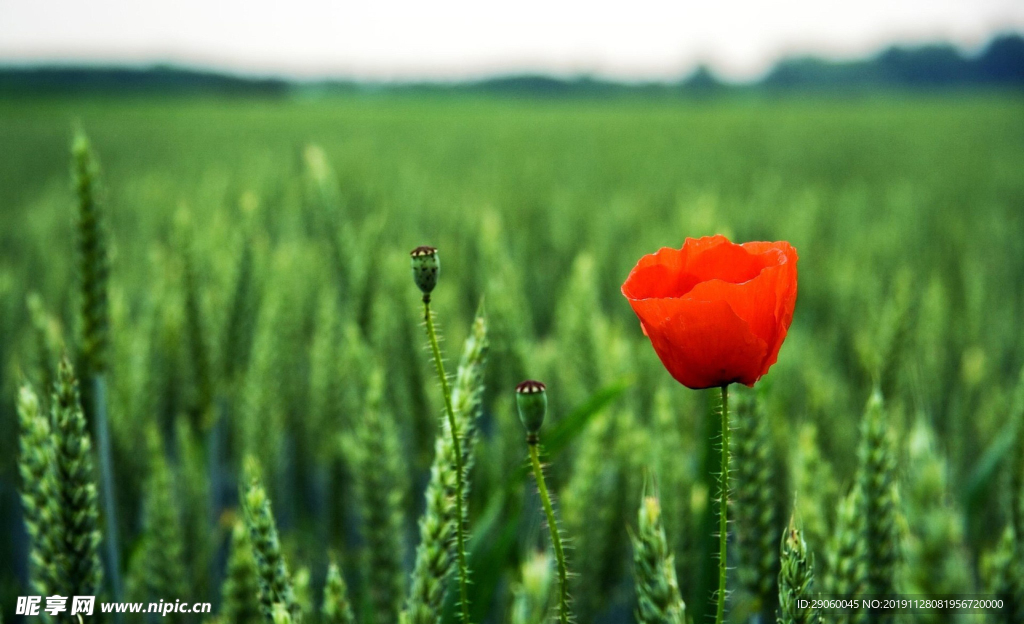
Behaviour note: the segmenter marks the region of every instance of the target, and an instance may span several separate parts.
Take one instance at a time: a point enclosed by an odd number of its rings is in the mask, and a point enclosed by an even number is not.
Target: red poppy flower
[[[723,386],[735,382],[752,386],[775,362],[792,320],[797,290],[797,252],[788,242],[752,242],[735,245],[721,235],[697,239],[687,238],[681,249],[663,248],[656,253],[642,257],[620,289],[640,319],[642,328],[665,367],[677,381],[693,389]]]

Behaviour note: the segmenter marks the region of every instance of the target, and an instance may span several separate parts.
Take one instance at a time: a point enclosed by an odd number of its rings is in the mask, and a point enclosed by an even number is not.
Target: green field
[[[28,590],[28,538],[22,530],[16,396],[25,381],[46,397],[60,354],[81,352],[80,279],[69,149],[76,126],[87,132],[101,164],[102,210],[110,253],[108,395],[123,575],[129,598],[211,600],[217,614],[231,529],[239,518],[237,487],[245,454],[257,455],[306,622],[318,622],[329,551],[338,560],[360,623],[393,624],[383,603],[404,605],[443,405],[423,332],[419,293],[410,278],[408,252],[421,243],[439,247],[442,271],[433,302],[451,375],[482,299],[490,344],[469,499],[471,592],[474,622],[540,623],[554,580],[536,487],[522,472],[527,451],[512,392],[517,382],[532,377],[548,383],[551,405],[546,428],[565,440],[549,457],[548,478],[568,544],[574,607],[579,623],[632,622],[635,605],[631,541],[647,474],[656,479],[682,595],[693,623],[706,622],[716,571],[717,392],[686,390],[665,373],[618,288],[641,255],[718,232],[736,241],[787,240],[799,250],[799,294],[792,328],[776,365],[752,392],[741,388],[734,438],[730,621],[775,621],[779,540],[793,512],[814,555],[816,588],[840,588],[850,567],[889,575],[895,591],[924,595],[995,593],[1024,602],[1024,325],[1024,98],[1005,94],[883,98],[673,101],[363,97],[343,99],[0,99],[0,425],[0,598],[4,619]],[[853,485],[878,478],[859,457],[874,453],[892,460],[892,508],[877,517],[867,494],[853,525],[836,516]],[[860,427],[872,387],[884,394],[884,433],[873,448]],[[892,567],[878,572],[872,530],[889,523]],[[451,577],[446,622],[456,622]]]

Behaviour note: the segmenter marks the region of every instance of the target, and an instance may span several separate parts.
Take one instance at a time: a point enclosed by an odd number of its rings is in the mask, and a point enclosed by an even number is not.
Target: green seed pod
[[[416,284],[426,297],[433,291],[437,283],[439,272],[439,260],[436,248],[428,246],[421,246],[414,249],[410,254],[413,277]]]
[[[519,384],[516,388],[516,393],[518,409],[521,420],[528,433],[528,442],[535,443],[537,434],[542,426],[547,408],[547,398],[545,385],[539,381],[527,380]]]

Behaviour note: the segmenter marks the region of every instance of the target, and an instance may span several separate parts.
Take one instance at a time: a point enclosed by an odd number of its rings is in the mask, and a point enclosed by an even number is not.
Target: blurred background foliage
[[[357,485],[367,460],[356,450],[368,408],[395,425],[397,452],[379,459],[400,482],[400,551],[409,570],[442,406],[420,326],[419,294],[410,279],[407,252],[421,243],[439,247],[443,272],[433,299],[452,369],[481,299],[487,314],[491,347],[470,501],[475,618],[482,622],[540,622],[552,577],[534,485],[523,477],[526,449],[511,390],[527,376],[547,381],[552,406],[547,430],[563,425],[564,445],[552,454],[549,477],[569,543],[579,622],[630,622],[634,608],[630,537],[648,473],[657,479],[666,534],[690,617],[704,622],[713,583],[714,396],[681,388],[663,370],[618,289],[639,256],[696,236],[722,233],[737,241],[788,239],[800,252],[799,294],[793,326],[776,365],[748,399],[734,432],[744,481],[765,487],[735,494],[768,514],[737,516],[734,616],[772,619],[779,538],[794,510],[821,571],[855,475],[863,409],[874,386],[886,397],[884,420],[894,447],[902,548],[899,589],[915,593],[967,592],[992,586],[1015,495],[1010,467],[1022,449],[1024,335],[1024,102],[1018,94],[675,101],[501,100],[482,97],[214,98],[0,98],[0,428],[16,432],[15,396],[20,383],[50,384],[58,357],[77,344],[77,264],[68,150],[73,126],[86,128],[102,163],[103,207],[111,254],[109,403],[123,560],[129,592],[144,596],[156,557],[171,557],[183,599],[220,603],[244,452],[258,455],[300,602],[319,595],[333,553],[359,612],[367,605],[366,544]],[[27,544],[17,492],[17,435],[0,437],[0,602],[7,611],[26,590]]]

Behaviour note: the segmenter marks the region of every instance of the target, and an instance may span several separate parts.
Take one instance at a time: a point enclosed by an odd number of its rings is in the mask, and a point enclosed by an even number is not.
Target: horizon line
[[[837,65],[869,61],[891,50],[918,50],[936,47],[953,48],[962,58],[970,59],[981,55],[996,40],[1015,37],[1024,39],[1024,30],[1010,28],[993,32],[989,38],[979,45],[965,46],[946,38],[923,42],[894,41],[879,46],[867,53],[837,56],[817,51],[784,53],[769,62],[765,70],[751,76],[735,77],[725,74],[712,62],[698,61],[675,75],[662,77],[640,76],[631,77],[595,70],[561,70],[528,66],[499,68],[461,75],[379,76],[360,75],[357,71],[326,71],[305,74],[301,69],[277,70],[241,67],[231,61],[177,57],[111,58],[38,57],[34,58],[0,57],[0,70],[123,70],[150,71],[164,69],[265,81],[280,81],[294,84],[345,83],[372,85],[424,85],[457,86],[510,78],[542,78],[567,82],[587,81],[638,86],[651,85],[674,85],[701,73],[709,73],[719,84],[740,86],[756,83],[769,75],[784,62],[798,60],[814,60]]]

